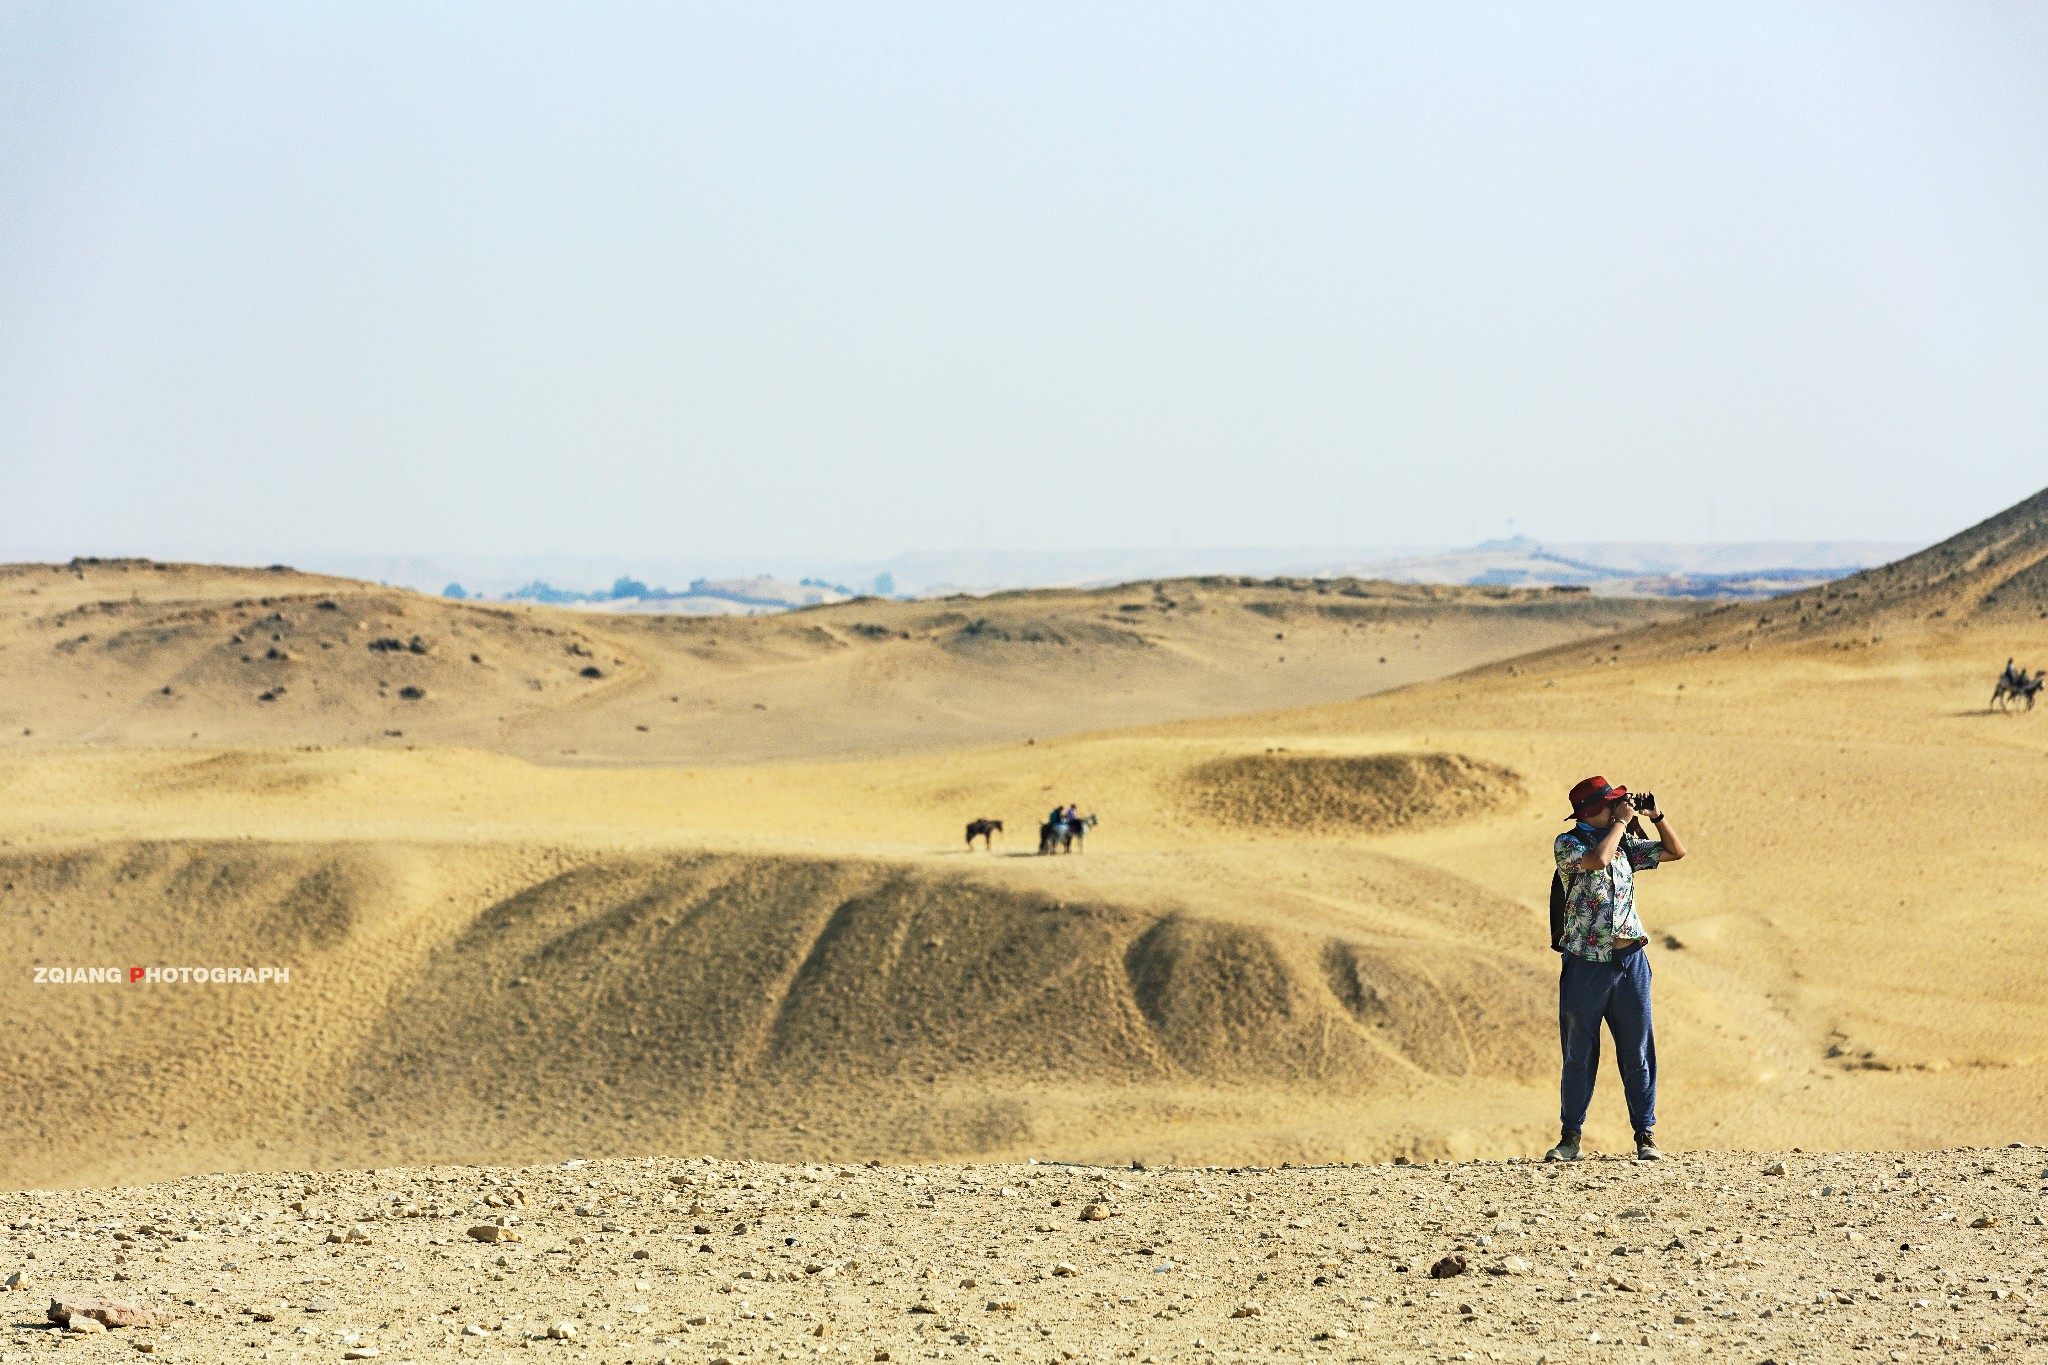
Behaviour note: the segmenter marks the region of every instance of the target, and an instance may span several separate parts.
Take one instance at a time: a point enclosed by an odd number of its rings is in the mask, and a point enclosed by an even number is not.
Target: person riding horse
[[[1054,808],[1041,828],[1040,853],[1067,852],[1085,839],[1085,833],[1097,823],[1096,815],[1081,816],[1075,804],[1069,802],[1066,806]]]
[[[2028,710],[2032,709],[2039,693],[2048,682],[2048,669],[2032,674],[2026,668],[2016,668],[2014,660],[2009,658],[1995,685],[1990,705],[2002,710],[2013,700],[2025,700]]]

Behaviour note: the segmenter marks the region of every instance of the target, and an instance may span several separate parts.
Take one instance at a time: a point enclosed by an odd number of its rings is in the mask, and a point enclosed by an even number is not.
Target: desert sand
[[[928,750],[1351,699],[1541,648],[1696,614],[1693,600],[1600,598],[1564,590],[1448,587],[1335,580],[1207,578],[1084,591],[1029,591],[911,602],[868,598],[778,615],[736,618],[628,615],[440,598],[285,569],[251,570],[133,560],[80,560],[64,565],[0,565],[0,744],[10,747],[459,746],[560,765],[741,763]]]
[[[1629,1339],[1764,1352],[1848,1321],[1890,1350],[2000,1340],[2026,1296],[1923,1310],[1880,1269],[1941,1306],[1940,1275],[2022,1291],[2042,1266],[2034,1178],[2048,1134],[2046,916],[2047,715],[1985,709],[2004,659],[2048,665],[2048,493],[1901,563],[1782,599],[1707,609],[1556,594],[1212,580],[940,603],[856,603],[755,621],[679,622],[472,606],[289,574],[125,564],[14,567],[1,580],[0,938],[16,984],[0,1000],[12,1060],[0,1123],[0,1185],[50,1190],[185,1179],[175,1192],[14,1196],[104,1222],[158,1207],[272,1207],[297,1183],[364,1199],[513,1180],[567,1201],[563,1177],[508,1168],[651,1156],[589,1177],[669,1222],[655,1187],[682,1154],[862,1168],[878,1217],[910,1217],[916,1192],[1094,1178],[1027,1160],[1164,1167],[1345,1166],[1326,1174],[1112,1176],[1137,1188],[1256,1193],[1278,1211],[1258,1227],[1158,1221],[1200,1273],[1186,1331],[1124,1317],[1011,1316],[948,1290],[942,1348],[971,1355],[983,1333],[1050,1351],[1084,1319],[1086,1349],[1346,1350],[1336,1328],[1443,1359],[1457,1303],[1530,1349],[1620,1315]],[[1693,855],[1640,881],[1658,989],[1663,1167],[1523,1168],[1555,1135],[1554,971],[1542,908],[1565,789],[1592,771],[1660,795]],[[1551,1223],[1641,1208],[1661,1300],[1574,1268],[1593,1241],[1535,1242],[1551,1277],[1490,1276],[1431,1300],[1382,1262],[1485,1236],[1474,1213],[1417,1214],[1450,1181],[1490,1209],[1522,1195]],[[387,1309],[397,1261],[476,1260],[409,1223],[308,1255],[362,1264],[365,1309],[409,1352],[444,1305]],[[1998,1224],[1942,1244],[1900,1226],[1904,1168],[1999,1180]],[[1273,1234],[1384,1283],[1236,1320]],[[965,1277],[905,1255],[845,1318],[850,1340]],[[1803,1222],[1814,1228],[1703,1295],[1692,1252],[1767,1242]],[[1102,817],[1079,854],[1036,857],[1035,822],[1068,799]],[[128,982],[147,967],[288,969],[288,982]],[[1627,1129],[1610,1067],[1587,1129],[1592,1149],[1623,1151]],[[648,1313],[731,1324],[738,1300],[667,1296]],[[751,1296],[782,1319],[826,1304],[795,1281]],[[297,1300],[283,1263],[221,1292]],[[499,1314],[568,1312],[525,1279]],[[1675,1289],[1743,1315],[1678,1324]],[[993,851],[967,850],[962,826],[979,815],[1006,821]],[[847,1240],[795,1222],[785,1234],[868,1264]],[[35,984],[36,968],[111,969],[117,980]],[[728,1352],[762,1354],[774,1333],[753,1325]],[[1879,1241],[1909,1244],[1896,1266],[1863,1263]],[[109,1287],[88,1257],[66,1287]],[[672,1283],[716,1294],[725,1270]],[[1772,1151],[1804,1175],[1761,1177]],[[804,1173],[757,1168],[777,1191]]]

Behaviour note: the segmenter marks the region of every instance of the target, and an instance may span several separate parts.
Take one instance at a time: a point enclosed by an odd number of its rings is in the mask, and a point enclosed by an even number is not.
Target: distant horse
[[[1098,823],[1098,816],[1092,813],[1075,821],[1049,821],[1041,826],[1039,853],[1044,855],[1077,851],[1085,851],[1084,844],[1086,832]]]
[[[2048,680],[2048,670],[2032,676],[2026,668],[2016,668],[2010,658],[1995,685],[1990,705],[2004,711],[2012,700],[2025,700],[2028,710],[2032,710],[2037,695]]]
[[[1001,820],[985,818],[978,818],[966,824],[966,842],[970,852],[975,837],[983,837],[985,849],[992,851],[992,834],[1003,831],[1004,826]]]

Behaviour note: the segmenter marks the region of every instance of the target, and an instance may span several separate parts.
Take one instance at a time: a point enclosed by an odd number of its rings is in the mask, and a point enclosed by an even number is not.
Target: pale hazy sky
[[[2048,484],[2048,7],[2032,4],[1114,4],[122,4],[0,4],[0,559],[113,552],[285,561],[325,553],[863,557],[916,548],[1462,542],[1507,529],[1557,539],[1937,538]]]

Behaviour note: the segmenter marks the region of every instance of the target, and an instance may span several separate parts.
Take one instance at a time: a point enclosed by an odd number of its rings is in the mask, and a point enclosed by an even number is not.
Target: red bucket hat
[[[1630,795],[1626,787],[1610,785],[1604,777],[1594,776],[1581,781],[1571,789],[1568,797],[1573,811],[1572,819],[1583,818],[1612,802]]]

